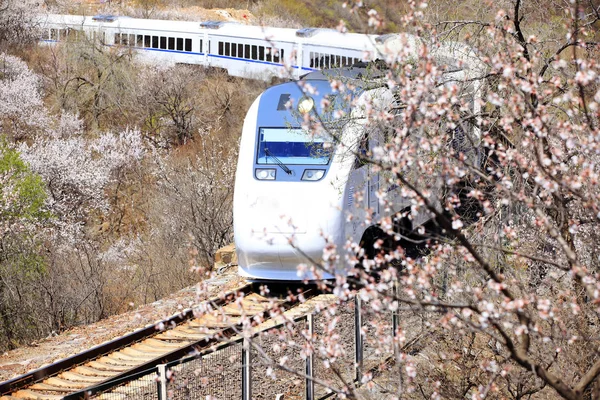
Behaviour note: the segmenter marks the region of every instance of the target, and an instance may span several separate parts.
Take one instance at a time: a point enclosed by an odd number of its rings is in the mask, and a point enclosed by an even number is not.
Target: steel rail
[[[144,363],[122,373],[111,377],[104,381],[85,389],[64,396],[63,400],[83,400],[89,398],[91,394],[108,389],[118,385],[115,383],[123,383],[129,381],[133,378],[143,376],[158,364],[166,364],[190,355],[192,353],[199,352],[208,348],[216,343],[221,342],[224,338],[228,338],[236,335],[243,325],[237,324],[234,326],[220,330],[210,337],[202,339]],[[306,287],[302,294],[306,299],[317,294],[317,289],[311,285],[306,285],[299,283],[298,285]],[[279,305],[288,308],[299,303],[298,299],[294,301],[285,301]],[[280,287],[289,290],[289,282]],[[271,289],[271,294],[282,295],[282,292],[273,292]]]
[[[0,384],[0,396],[9,395],[14,392],[34,384],[92,360],[128,346],[157,334],[156,326],[162,322],[166,326],[170,326],[180,324],[194,317],[193,309],[187,309],[155,324],[153,324],[112,340],[93,347],[80,353],[74,355],[16,377],[1,383]],[[206,300],[218,306],[224,305],[227,300],[238,293],[242,293],[246,294],[251,293],[254,289],[255,284],[251,283],[247,285],[218,298]],[[132,369],[131,374],[140,371],[138,367]]]

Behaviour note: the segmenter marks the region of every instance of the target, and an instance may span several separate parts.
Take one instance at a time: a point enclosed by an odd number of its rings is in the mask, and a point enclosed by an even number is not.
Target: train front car
[[[290,280],[324,278],[333,278],[332,274],[345,271],[322,271],[316,276],[306,269],[297,269],[302,264],[308,267],[321,262],[327,239],[341,249],[346,239],[346,212],[350,196],[348,182],[355,160],[354,156],[362,129],[349,117],[353,96],[360,94],[360,90],[342,93],[332,89],[329,79],[320,72],[315,72],[298,82],[285,83],[268,89],[252,105],[245,119],[237,168],[234,199],[234,233],[239,265],[239,272],[242,276],[268,280]],[[358,75],[360,69],[346,69],[344,73]],[[344,269],[343,262],[337,268]]]

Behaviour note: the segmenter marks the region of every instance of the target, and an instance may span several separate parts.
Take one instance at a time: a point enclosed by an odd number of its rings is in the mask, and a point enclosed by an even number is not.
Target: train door
[[[200,52],[203,53],[203,65],[206,67],[210,66],[209,65],[209,59],[208,55],[210,47],[209,37],[208,32],[204,32],[204,33],[200,38]]]

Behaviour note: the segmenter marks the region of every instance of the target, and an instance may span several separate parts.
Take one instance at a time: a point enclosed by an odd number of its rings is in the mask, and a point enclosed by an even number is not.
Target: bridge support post
[[[395,337],[396,336],[399,325],[399,316],[398,309],[397,309],[393,311],[392,320],[393,337]],[[394,300],[398,298],[399,289],[398,291],[398,281],[394,281],[393,286],[393,294]]]
[[[157,365],[158,379],[159,378],[157,382],[158,388],[158,399],[161,400],[167,400],[167,381],[166,368],[166,364],[159,364],[160,365]]]
[[[306,400],[314,400],[314,382],[313,378],[314,370],[314,362],[313,353],[311,352],[306,359]],[[314,330],[314,315],[311,313],[309,313],[306,318],[307,318],[307,327],[309,335],[312,341]]]
[[[242,400],[251,400],[252,396],[251,383],[251,340],[245,337],[243,341],[242,358]]]
[[[360,383],[362,379],[363,348],[363,339],[361,334],[362,322],[361,307],[362,309],[362,301],[357,293],[355,296],[355,369],[355,377],[356,381]]]

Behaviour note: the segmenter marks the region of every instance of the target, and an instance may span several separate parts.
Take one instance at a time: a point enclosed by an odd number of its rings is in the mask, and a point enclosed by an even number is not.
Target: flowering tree
[[[0,3],[0,47],[2,51],[11,46],[16,47],[32,43],[37,40],[36,29],[36,13],[41,12],[41,3],[34,0],[17,1],[13,0],[2,0]]]
[[[39,77],[29,69],[26,63],[19,58],[2,53],[0,59],[0,127],[3,134],[13,136],[20,139],[42,129],[50,122],[40,94],[41,83]]]
[[[78,116],[61,110],[58,118],[49,113],[42,99],[42,81],[21,59],[3,53],[0,57],[0,135],[2,142],[3,169],[2,182],[2,240],[0,265],[2,306],[0,313],[5,323],[0,335],[3,339],[2,349],[16,345],[19,340],[25,340],[63,329],[75,322],[90,322],[107,313],[105,288],[107,269],[99,255],[103,245],[94,238],[91,226],[111,214],[113,203],[110,192],[128,171],[142,160],[146,151],[139,131],[124,129],[119,133],[98,133],[88,136],[84,134],[84,125]]]
[[[600,286],[598,279],[597,237],[600,206],[598,163],[600,92],[598,29],[600,8],[593,3],[574,1],[550,12],[555,30],[549,34],[530,6],[518,0],[503,2],[495,17],[456,21],[427,21],[427,4],[414,2],[404,19],[405,29],[417,35],[419,44],[388,53],[384,63],[372,66],[384,72],[387,86],[394,90],[396,107],[366,106],[367,130],[387,132],[383,144],[357,155],[385,180],[378,194],[381,209],[392,207],[386,188],[397,184],[403,197],[411,201],[408,209],[373,222],[370,212],[355,210],[365,226],[376,225],[378,233],[361,243],[348,243],[345,249],[326,246],[323,263],[312,264],[313,270],[335,272],[342,262],[350,275],[339,274],[334,281],[320,284],[338,295],[341,303],[330,307],[324,317],[326,334],[316,338],[305,335],[304,355],[313,353],[334,376],[342,377],[343,336],[335,324],[354,295],[362,299],[367,324],[365,340],[381,354],[393,355],[378,366],[380,377],[373,380],[374,370],[362,370],[361,381],[395,398],[528,397],[577,399],[600,393],[597,347]],[[332,379],[322,382],[340,395],[353,398],[362,396],[349,381]],[[269,371],[290,369],[284,357],[270,359]],[[465,56],[450,64],[440,55],[452,48]],[[302,344],[284,329],[275,332],[291,346]],[[373,9],[369,14],[369,26],[376,27],[384,22]],[[400,324],[393,333],[386,314],[398,313]],[[346,83],[332,80],[332,86],[343,92]],[[416,224],[416,216],[429,216],[427,224]],[[318,130],[320,117],[306,122]],[[455,71],[470,68],[474,73],[462,76]],[[355,193],[356,203],[362,203],[365,193]]]
[[[142,159],[144,151],[139,131],[128,130],[117,135],[106,133],[93,140],[85,139],[75,131],[66,137],[56,137],[40,138],[30,146],[25,143],[21,145],[21,152],[31,168],[43,177],[48,184],[49,198],[49,207],[64,221],[78,225],[85,223],[90,211],[107,210],[109,206],[105,192],[118,171]],[[64,130],[60,125],[58,131]]]

